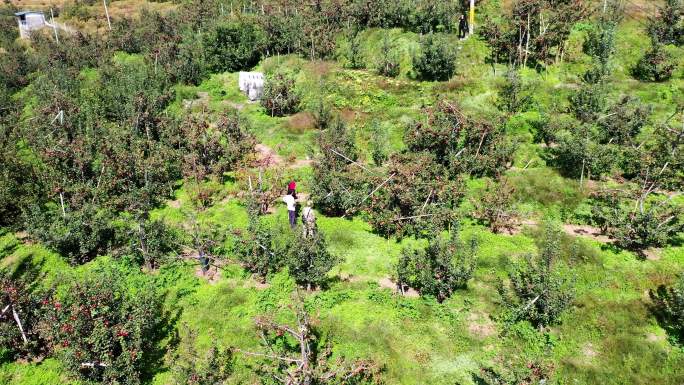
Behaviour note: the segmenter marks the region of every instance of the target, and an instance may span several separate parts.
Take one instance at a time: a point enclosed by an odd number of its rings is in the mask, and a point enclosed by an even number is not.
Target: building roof
[[[23,11],[17,12],[16,11],[15,16],[19,17],[22,16],[29,14],[41,14],[42,16],[43,12],[41,11],[30,11],[26,10],[28,11]]]

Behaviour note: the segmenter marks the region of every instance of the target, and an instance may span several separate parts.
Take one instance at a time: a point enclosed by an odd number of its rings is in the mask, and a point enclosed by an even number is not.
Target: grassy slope
[[[502,276],[511,259],[536,248],[531,231],[516,236],[496,235],[469,221],[464,224],[461,235],[480,239],[480,265],[469,287],[441,305],[426,299],[397,297],[378,285],[378,280],[392,275],[392,266],[403,246],[421,243],[410,238],[399,242],[372,234],[368,225],[359,219],[319,218],[319,225],[329,240],[331,249],[345,259],[333,272],[330,289],[306,295],[307,307],[319,317],[321,327],[336,343],[335,353],[350,356],[371,357],[385,364],[387,384],[471,384],[470,373],[505,351],[528,358],[550,356],[555,361],[558,378],[565,383],[608,384],[680,384],[684,379],[684,354],[668,340],[647,309],[646,291],[661,283],[669,282],[682,270],[684,248],[667,247],[658,261],[640,261],[632,254],[584,239],[587,261],[569,261],[578,278],[578,299],[560,326],[554,329],[549,340],[522,324],[504,337],[497,333],[503,329],[494,319],[497,313],[496,277]],[[302,86],[306,96],[326,79],[325,95],[357,130],[360,147],[366,148],[368,124],[375,118],[390,129],[393,148],[399,149],[405,121],[418,116],[421,107],[442,96],[457,99],[469,112],[486,114],[492,110],[498,77],[484,63],[483,44],[468,39],[462,46],[459,64],[461,75],[446,84],[419,83],[402,78],[395,80],[383,79],[365,71],[344,70],[334,63],[308,63],[292,58],[271,58],[261,65],[266,70],[281,63],[303,69]],[[186,325],[200,331],[199,343],[205,347],[211,339],[242,348],[255,348],[258,342],[252,328],[252,317],[273,310],[278,303],[286,302],[294,286],[285,273],[269,278],[269,288],[262,288],[237,266],[228,266],[214,285],[194,276],[194,265],[182,264],[169,267],[152,276],[167,292],[167,310],[180,314],[178,325],[183,336]],[[176,109],[197,91],[209,93],[208,109],[212,114],[237,105],[251,121],[258,139],[285,156],[306,157],[314,137],[312,130],[292,127],[291,118],[272,118],[264,114],[258,105],[248,103],[235,89],[237,74],[218,74],[196,88],[179,87]],[[656,114],[665,114],[681,79],[658,85],[637,83],[624,74],[634,56],[629,50],[644,39],[636,31],[637,24],[627,23],[620,32],[615,92],[634,92],[645,100],[656,104]],[[39,245],[19,244],[12,235],[6,235],[0,244],[3,266],[19,266],[23,259],[38,263],[54,283],[60,272],[69,274],[73,270]],[[542,107],[562,98],[587,62],[574,49],[577,61],[552,68],[547,73],[525,72],[525,78],[538,84]],[[47,360],[38,364],[11,363],[0,366],[0,382],[29,384],[66,382],[56,360]],[[232,194],[239,188],[229,182],[224,188],[227,197],[202,214],[207,221],[226,228],[246,226],[244,209]],[[155,215],[179,224],[187,216],[187,193],[182,187],[177,194],[177,205],[160,208]],[[534,217],[555,212],[537,201],[522,204]],[[372,55],[383,31],[367,31],[367,55]],[[417,36],[391,31],[408,53]],[[519,153],[518,167],[540,150],[529,143]],[[511,132],[523,138],[530,138],[523,115],[519,126]],[[164,367],[152,382],[167,385],[171,377]],[[281,206],[271,219],[283,226],[287,218]],[[246,367],[239,365],[236,382],[250,378]],[[556,176],[558,188],[574,189],[573,183]],[[541,159],[526,172],[537,173],[544,171]],[[309,168],[296,171],[302,178],[310,174]],[[90,264],[113,262],[104,256]],[[128,274],[134,277],[143,274],[130,268]],[[478,181],[471,181],[472,188],[482,184]]]

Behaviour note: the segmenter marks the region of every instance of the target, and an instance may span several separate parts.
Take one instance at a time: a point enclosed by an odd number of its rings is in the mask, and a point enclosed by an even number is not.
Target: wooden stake
[[[104,7],[107,20],[109,29],[110,31],[112,30],[110,18],[107,5],[106,0],[103,0]]]

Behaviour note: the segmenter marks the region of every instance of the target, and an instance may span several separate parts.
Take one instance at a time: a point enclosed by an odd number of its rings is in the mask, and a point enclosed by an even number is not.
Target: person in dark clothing
[[[468,29],[468,23],[467,19],[465,15],[461,14],[459,20],[459,31],[458,35],[460,39],[464,39],[466,36]]]

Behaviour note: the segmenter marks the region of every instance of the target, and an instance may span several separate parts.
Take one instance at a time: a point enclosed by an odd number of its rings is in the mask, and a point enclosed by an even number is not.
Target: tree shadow
[[[178,308],[168,311],[160,310],[162,315],[154,330],[153,335],[154,349],[146,353],[144,362],[142,366],[144,369],[141,373],[140,377],[142,383],[151,383],[156,375],[170,369],[165,365],[164,358],[167,352],[175,350],[180,342],[180,338],[178,330],[178,324],[183,312],[183,308]]]

